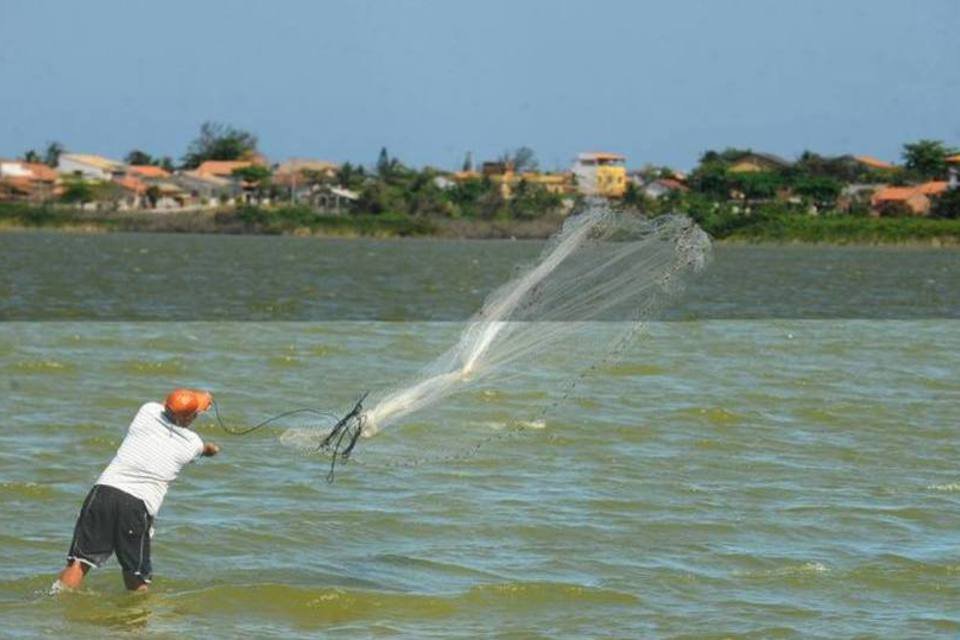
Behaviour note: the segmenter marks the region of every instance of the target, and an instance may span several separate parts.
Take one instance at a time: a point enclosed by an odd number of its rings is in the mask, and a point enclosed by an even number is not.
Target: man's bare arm
[[[205,443],[203,449],[202,456],[207,457],[211,457],[219,453],[220,449],[219,445],[212,443]]]

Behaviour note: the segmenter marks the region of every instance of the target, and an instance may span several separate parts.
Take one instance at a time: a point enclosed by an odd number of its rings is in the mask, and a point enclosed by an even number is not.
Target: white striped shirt
[[[151,402],[142,406],[129,426],[126,436],[113,459],[98,479],[97,484],[112,486],[142,500],[151,515],[156,516],[171,482],[175,480],[183,466],[197,459],[203,453],[204,443],[194,431],[176,425],[166,419],[163,404]]]

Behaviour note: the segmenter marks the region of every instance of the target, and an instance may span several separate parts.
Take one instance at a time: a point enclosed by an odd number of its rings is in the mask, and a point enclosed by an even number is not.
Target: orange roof
[[[948,156],[945,160],[949,163],[960,163],[960,154],[955,154],[957,155]]]
[[[205,161],[195,170],[196,174],[202,177],[227,177],[231,176],[234,170],[252,166],[254,163],[250,161]]]
[[[115,179],[114,182],[126,189],[138,193],[144,193],[147,189],[147,185],[138,179],[130,176],[126,176]]]
[[[0,182],[1,184],[24,194],[28,194],[32,191],[33,185],[33,181],[30,177],[23,176],[4,177]]]
[[[895,166],[891,163],[880,160],[871,156],[861,155],[855,155],[854,159],[860,163],[872,168],[879,169],[890,169]]]
[[[945,181],[931,181],[917,185],[898,187],[889,186],[880,189],[873,194],[872,201],[877,202],[905,201],[917,195],[929,196],[938,195],[945,192],[948,188],[948,183]]]
[[[161,167],[150,165],[129,165],[128,167],[129,171],[142,177],[153,178],[158,178],[169,177],[170,173]]]
[[[875,202],[884,202],[905,201],[921,192],[915,187],[911,186],[905,187],[884,187],[875,192],[871,199]]]
[[[937,195],[947,191],[949,184],[945,181],[931,181],[916,186],[916,191],[925,195]]]
[[[41,163],[36,163],[20,162],[21,166],[29,171],[32,175],[31,179],[46,182],[53,182],[57,180],[59,176],[57,171],[45,164]]]
[[[681,182],[675,179],[671,178],[663,178],[658,180],[659,183],[671,189],[676,190],[689,191],[689,188]]]

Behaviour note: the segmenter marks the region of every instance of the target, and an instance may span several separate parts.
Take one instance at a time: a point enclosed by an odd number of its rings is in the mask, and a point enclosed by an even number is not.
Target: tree
[[[904,144],[902,155],[905,161],[906,168],[914,172],[919,176],[926,179],[942,178],[947,172],[946,157],[957,151],[946,147],[942,141],[923,139],[913,143]]]
[[[243,188],[251,190],[254,197],[259,201],[270,188],[271,184],[272,173],[270,169],[261,165],[252,165],[235,169],[231,173],[231,176],[243,182]]]
[[[719,163],[726,166],[735,162],[746,155],[752,153],[752,150],[748,148],[740,149],[742,148],[727,147],[722,151],[718,152],[714,150],[708,150],[704,152],[699,161],[701,165],[715,163]]]
[[[386,147],[382,147],[377,160],[376,169],[377,176],[381,179],[390,182],[391,184],[403,181],[411,177],[414,172],[406,167],[397,157],[391,157],[388,153]]]
[[[149,154],[138,149],[133,149],[124,157],[124,162],[129,165],[158,165],[157,161]]]
[[[728,199],[732,185],[730,177],[723,162],[717,158],[703,161],[689,176],[688,182],[694,191],[722,200]]]
[[[220,123],[212,122],[205,122],[201,127],[200,134],[190,143],[182,164],[187,168],[195,168],[207,160],[220,160],[224,161],[244,159],[253,155],[257,152],[258,139],[253,133]]]
[[[640,210],[644,210],[645,200],[644,194],[632,180],[627,182],[623,198],[622,199],[623,204],[629,207],[639,208]]]
[[[833,207],[843,188],[842,183],[835,179],[830,177],[806,176],[798,179],[794,182],[793,189],[794,193],[809,199],[819,206],[828,207]]]
[[[70,180],[65,182],[64,189],[61,200],[67,203],[82,204],[94,201],[94,191],[90,182],[79,180]]]
[[[57,167],[59,162],[59,158],[65,150],[63,145],[60,143],[55,141],[50,143],[49,143],[44,153],[44,163],[51,167]]]
[[[34,149],[28,149],[23,155],[23,161],[30,163],[41,163],[42,159],[39,153]]]
[[[151,208],[156,208],[158,202],[162,194],[158,186],[152,185],[147,188],[145,192],[145,196]]]
[[[935,217],[956,219],[960,219],[960,189],[953,189],[945,192],[933,199],[931,210],[931,215]]]
[[[748,172],[736,173],[731,176],[734,186],[742,192],[747,199],[754,200],[770,199],[774,197],[779,189],[784,186],[784,181],[777,173],[761,171],[762,172]]]
[[[468,151],[465,156],[464,161],[461,168],[463,172],[472,172],[474,168],[472,152]]]
[[[530,220],[538,218],[560,207],[562,200],[562,196],[550,192],[541,185],[527,183],[527,180],[521,180],[517,187],[514,196],[509,202],[508,211],[514,218]]]
[[[539,167],[535,152],[531,148],[524,146],[520,146],[514,153],[512,159],[515,172],[533,171],[537,171]]]
[[[844,182],[854,182],[869,173],[871,169],[866,169],[851,156],[825,157],[806,149],[801,155],[797,162],[787,171],[789,175],[799,180],[806,177],[825,178],[832,178]]]
[[[538,170],[539,164],[534,151],[530,147],[522,146],[512,152],[508,151],[501,154],[499,161],[506,166],[512,166],[514,171],[521,173],[526,171],[531,172]]]
[[[337,183],[344,187],[352,189],[361,187],[363,177],[362,167],[356,167],[349,162],[344,162],[340,167],[337,173]]]
[[[235,169],[231,173],[231,175],[245,182],[256,185],[257,190],[266,188],[269,184],[272,173],[269,168],[261,165],[251,165]]]
[[[391,161],[386,147],[382,147],[379,154],[376,166],[378,177],[385,178],[389,176],[391,167]]]

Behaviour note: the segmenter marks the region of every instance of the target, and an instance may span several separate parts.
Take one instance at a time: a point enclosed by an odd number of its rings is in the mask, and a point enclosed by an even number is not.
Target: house
[[[70,175],[88,180],[99,180],[106,181],[125,173],[125,165],[121,162],[100,156],[88,154],[63,154],[59,157],[58,170],[62,175]]]
[[[153,165],[127,165],[126,169],[128,173],[142,179],[165,179],[170,177],[172,174],[161,167]]]
[[[913,215],[920,216],[927,215],[931,207],[931,198],[945,192],[948,188],[948,183],[944,181],[931,181],[919,185],[903,186],[890,186],[882,188],[876,191],[871,198],[871,204],[873,211],[873,215],[881,215],[899,207],[903,207]]]
[[[657,199],[676,192],[685,192],[690,191],[688,187],[678,180],[671,178],[661,178],[652,181],[642,186],[642,190],[646,196]]]
[[[948,181],[930,181],[916,186],[917,190],[927,196],[934,196],[939,195],[948,190],[949,186]]]
[[[884,187],[875,192],[871,198],[872,213],[876,216],[882,215],[897,206],[905,207],[912,215],[925,215],[929,212],[931,204],[929,197],[919,192],[913,187]]]
[[[437,188],[441,190],[446,191],[453,188],[457,184],[455,180],[445,175],[438,175],[433,178],[433,183]]]
[[[537,185],[550,193],[563,195],[571,194],[575,191],[570,173],[552,173],[530,172],[516,173],[511,162],[483,162],[481,172],[471,171],[460,171],[435,178],[435,184],[441,188],[448,188],[456,183],[461,183],[473,180],[486,179],[498,188],[501,197],[505,200],[513,198],[516,190],[523,183],[530,185]]]
[[[16,160],[0,160],[0,199],[9,200],[26,200],[40,202],[53,199],[59,196],[61,191],[58,172],[43,163],[33,163]]]
[[[450,176],[452,180],[458,183],[470,180],[477,180],[482,178],[482,173],[472,170],[464,170],[462,171],[453,172]]]
[[[298,201],[305,199],[309,200],[319,184],[324,183],[332,184],[336,182],[340,167],[338,164],[323,160],[301,159],[292,159],[278,165],[274,171],[272,178],[273,184],[288,191],[291,200]]]
[[[192,172],[197,176],[204,178],[230,178],[235,170],[249,167],[254,165],[255,163],[251,161],[222,161],[210,160],[202,163]]]
[[[604,152],[587,152],[578,154],[572,170],[579,192],[585,195],[619,198],[623,196],[626,190],[627,178],[625,163],[625,156],[616,153]]]
[[[783,170],[791,167],[793,163],[776,155],[765,153],[750,152],[742,155],[733,162],[727,170],[734,173],[751,172],[770,172]]]
[[[116,197],[113,200],[118,209],[122,210],[143,208],[145,201],[145,197],[148,187],[144,182],[135,177],[126,175],[114,179],[113,183],[119,187]]]
[[[293,186],[299,183],[308,181],[312,178],[320,177],[332,180],[337,177],[340,167],[337,163],[322,160],[300,159],[292,159],[278,165],[273,174],[273,183],[283,186]]]
[[[359,194],[351,190],[337,186],[322,185],[317,188],[310,198],[311,204],[321,210],[326,212],[339,214],[345,210],[350,210],[359,199]]]
[[[571,173],[549,173],[525,172],[520,175],[520,180],[524,181],[528,183],[540,186],[550,193],[561,195],[573,194],[575,190],[573,186],[573,178]]]
[[[200,175],[195,171],[182,171],[171,177],[170,183],[183,191],[185,200],[197,206],[206,207],[214,207],[224,204],[231,204],[234,200],[242,195],[242,188],[236,181],[226,178]]]
[[[146,192],[146,203],[156,209],[177,209],[185,207],[189,204],[191,199],[190,194],[172,182],[166,181],[159,181],[150,183]]]
[[[12,178],[21,177],[28,178],[32,175],[25,162],[17,160],[0,160],[0,178]]]
[[[952,156],[947,157],[946,160],[949,166],[948,173],[948,190],[954,190],[960,188],[960,161],[960,153]]]
[[[835,204],[837,210],[848,213],[858,209],[868,208],[872,201],[872,197],[878,189],[884,188],[884,185],[880,185],[869,183],[852,183],[844,186],[841,191]]]

